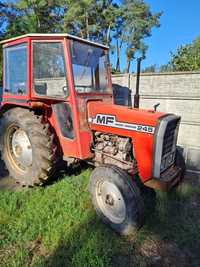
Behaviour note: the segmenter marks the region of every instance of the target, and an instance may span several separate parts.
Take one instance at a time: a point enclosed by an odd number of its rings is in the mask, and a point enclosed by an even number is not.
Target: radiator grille
[[[175,159],[176,151],[176,147],[178,132],[181,117],[171,114],[167,114],[169,115],[165,116],[159,120],[159,123],[156,129],[154,143],[154,162],[153,173],[153,177],[157,178],[161,178],[161,173],[163,173],[174,163]]]
[[[164,135],[163,146],[162,152],[162,156],[167,154],[171,152],[173,150],[175,135],[178,121],[177,120],[173,120],[169,122],[166,130]]]

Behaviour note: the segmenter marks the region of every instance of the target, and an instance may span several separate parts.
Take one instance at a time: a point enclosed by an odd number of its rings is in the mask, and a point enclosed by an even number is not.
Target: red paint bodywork
[[[127,107],[113,105],[112,94],[91,93],[79,94],[75,91],[74,86],[73,73],[70,55],[69,40],[71,38],[65,37],[57,37],[36,36],[34,37],[26,37],[19,39],[9,41],[3,45],[6,47],[23,43],[27,43],[28,47],[28,58],[27,71],[28,75],[27,94],[22,96],[18,95],[14,95],[4,92],[3,96],[3,100],[1,104],[2,110],[15,106],[23,106],[27,108],[31,108],[38,105],[37,103],[44,103],[44,109],[47,109],[51,112],[45,112],[46,118],[55,130],[64,157],[72,157],[80,159],[87,159],[92,157],[91,148],[90,150],[93,139],[92,131],[103,131],[101,132],[116,134],[122,136],[130,137],[132,140],[134,152],[138,165],[139,174],[143,182],[144,182],[152,178],[153,150],[154,135],[146,133],[136,132],[128,130],[120,129],[88,123],[88,117],[95,117],[96,114],[100,113],[104,114],[115,115],[118,121],[123,122],[142,124],[152,126],[156,126],[158,119],[164,114],[156,112],[135,109],[131,109]],[[34,91],[32,84],[32,42],[37,41],[52,42],[59,41],[63,43],[65,60],[67,73],[66,72],[69,95],[66,99],[51,98],[38,96]],[[73,123],[75,132],[75,136],[73,140],[63,137],[56,118],[52,108],[52,105],[59,102],[67,102],[71,107],[73,115]],[[112,87],[110,70],[109,68],[108,78],[109,76],[109,87]]]
[[[153,143],[154,135],[152,134],[133,131],[104,126],[100,125],[90,124],[92,130],[115,134],[122,136],[129,137],[132,139],[133,148],[135,157],[137,161],[138,168],[140,176],[143,182],[144,182],[151,178],[152,167],[153,161]],[[155,127],[158,121],[158,119],[164,115],[164,113],[154,112],[145,110],[137,109],[131,109],[126,107],[114,105],[105,104],[101,102],[97,103],[92,102],[88,104],[88,116],[93,118],[98,114],[106,114],[116,116],[116,120],[120,122],[124,122],[131,123],[147,125]]]

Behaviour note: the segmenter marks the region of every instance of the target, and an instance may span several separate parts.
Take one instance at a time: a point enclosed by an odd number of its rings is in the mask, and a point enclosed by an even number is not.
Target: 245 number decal
[[[137,131],[142,132],[153,133],[154,131],[154,127],[149,126],[145,126],[139,125],[137,127]]]

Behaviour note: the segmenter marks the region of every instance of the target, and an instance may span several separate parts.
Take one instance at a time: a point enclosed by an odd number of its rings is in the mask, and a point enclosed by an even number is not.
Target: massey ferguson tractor
[[[126,235],[139,228],[143,221],[143,200],[134,178],[137,173],[141,181],[147,187],[166,190],[180,182],[182,172],[179,154],[176,147],[180,117],[173,114],[168,114],[155,111],[116,105],[113,104],[111,75],[108,57],[108,47],[73,36],[66,34],[28,34],[0,42],[3,46],[3,86],[2,101],[0,107],[0,142],[1,156],[11,176],[23,186],[43,185],[55,172],[58,161],[63,160],[70,164],[80,161],[86,161],[94,166],[90,179],[89,185],[92,201],[98,215],[102,218],[103,222],[111,226],[116,232]]]

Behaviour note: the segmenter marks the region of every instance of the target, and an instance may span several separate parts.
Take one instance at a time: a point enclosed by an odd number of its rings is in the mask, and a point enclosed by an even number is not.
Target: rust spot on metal
[[[45,106],[45,103],[37,101],[33,101],[32,103],[31,101],[31,107],[34,108],[43,108],[47,106],[46,104]]]

